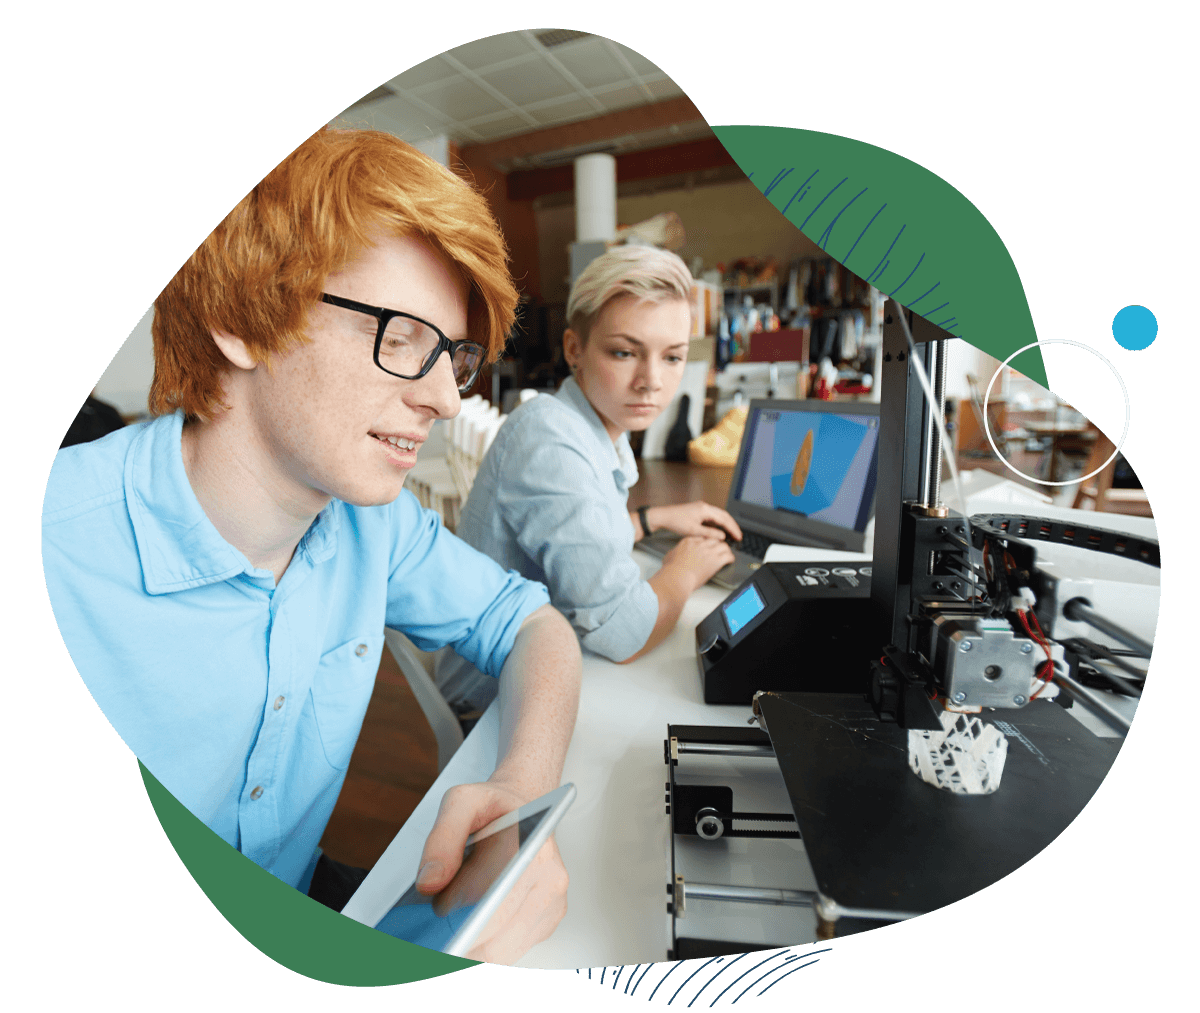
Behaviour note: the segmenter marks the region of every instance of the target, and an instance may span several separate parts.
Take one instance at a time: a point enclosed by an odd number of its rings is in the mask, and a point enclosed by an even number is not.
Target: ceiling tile
[[[530,131],[529,125],[525,119],[518,116],[512,115],[484,123],[472,124],[471,130],[485,140],[494,140],[511,135]]]
[[[602,40],[592,38],[570,45],[555,49],[554,54],[584,87],[592,88],[629,80],[628,76],[617,60],[608,49]]]
[[[650,61],[633,50],[618,44],[618,47],[630,63],[634,70],[640,75],[656,74],[661,73],[660,69]]]
[[[496,35],[465,44],[449,51],[450,54],[470,69],[476,70],[514,57],[533,53],[534,49],[522,35],[514,32]]]
[[[430,59],[407,70],[395,77],[389,83],[396,87],[408,90],[431,84],[455,76],[458,72],[439,56]]]
[[[631,86],[594,94],[608,110],[616,110],[636,105],[648,103],[646,95],[642,88],[638,86]]]
[[[683,94],[682,90],[674,81],[667,77],[654,81],[646,81],[645,84],[658,100],[679,96]]]
[[[448,81],[439,87],[422,90],[419,94],[420,100],[447,116],[456,120],[465,120],[503,110],[504,106],[489,94],[470,81],[460,77]]]
[[[595,109],[591,102],[582,98],[569,100],[549,106],[526,110],[542,124],[549,124],[586,118],[595,114]]]
[[[576,93],[574,89],[555,69],[540,61],[534,64],[518,66],[482,75],[486,81],[519,106]]]

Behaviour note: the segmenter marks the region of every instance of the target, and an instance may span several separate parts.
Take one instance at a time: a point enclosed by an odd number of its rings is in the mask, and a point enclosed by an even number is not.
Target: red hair
[[[189,418],[210,418],[222,405],[221,373],[229,366],[210,334],[217,329],[239,337],[259,362],[303,342],[307,312],[320,298],[327,276],[345,266],[379,232],[424,241],[456,264],[469,284],[468,334],[488,349],[491,360],[498,358],[514,319],[517,294],[508,270],[506,244],[485,199],[466,182],[411,146],[382,131],[325,129],[306,140],[243,198],[184,264],[156,300],[153,328],[155,371],[149,399],[150,411],[159,415],[182,408]]]

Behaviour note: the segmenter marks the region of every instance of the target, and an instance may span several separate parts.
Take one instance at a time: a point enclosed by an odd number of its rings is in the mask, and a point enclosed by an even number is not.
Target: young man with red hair
[[[447,170],[386,133],[325,130],[306,141],[245,197],[181,268],[155,303],[152,421],[59,454],[48,486],[43,519],[44,560],[51,602],[68,648],[98,704],[147,768],[216,833],[276,876],[340,909],[346,869],[315,862],[315,849],[337,798],[370,696],[387,626],[399,628],[424,650],[448,645],[500,680],[502,755],[490,780],[449,790],[422,855],[418,886],[433,893],[451,880],[468,833],[558,785],[577,706],[580,660],[573,630],[549,605],[545,588],[507,572],[448,533],[401,486],[435,420],[452,417],[485,358],[499,353],[517,302],[502,239],[482,197]],[[551,842],[514,893],[502,929],[480,943],[477,957],[508,963],[549,934],[565,912],[566,873]]]

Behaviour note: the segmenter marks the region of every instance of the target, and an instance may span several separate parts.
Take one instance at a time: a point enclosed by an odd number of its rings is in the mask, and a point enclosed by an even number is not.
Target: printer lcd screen
[[[728,604],[722,608],[731,637],[735,635],[765,608],[764,603],[753,583]]]

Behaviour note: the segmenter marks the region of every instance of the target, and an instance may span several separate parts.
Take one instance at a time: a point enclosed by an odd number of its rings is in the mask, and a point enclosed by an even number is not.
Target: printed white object
[[[1007,752],[1007,738],[993,725],[985,723],[976,715],[944,711],[940,717],[943,730],[939,732],[910,730],[908,737],[909,768],[926,782],[938,788],[959,794],[990,794],[999,788]]]

